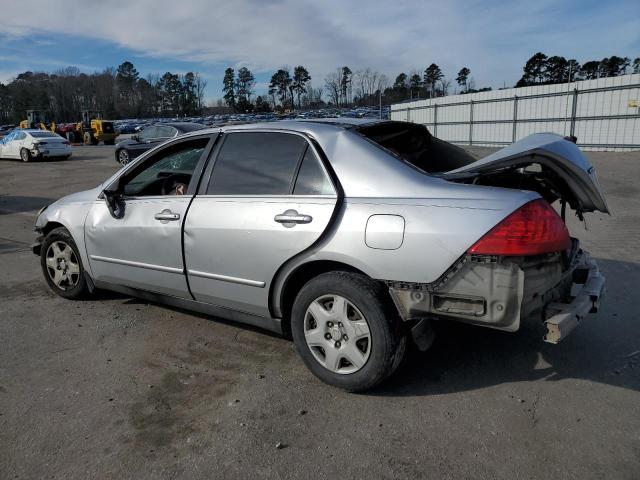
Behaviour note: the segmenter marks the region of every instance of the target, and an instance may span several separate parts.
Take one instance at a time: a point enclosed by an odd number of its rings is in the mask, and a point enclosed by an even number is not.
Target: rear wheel
[[[404,355],[406,340],[398,314],[388,298],[388,293],[385,287],[363,275],[347,272],[330,272],[318,276],[307,283],[298,294],[292,310],[291,325],[295,346],[307,367],[319,378],[329,384],[351,391],[362,391],[373,387],[392,374]]]
[[[41,266],[46,280],[51,290],[62,297],[69,299],[77,299],[89,293],[81,258],[77,247],[70,233],[64,227],[53,229],[45,238],[41,247]]]
[[[33,158],[30,151],[28,149],[24,148],[22,148],[20,152],[20,156],[23,162],[29,162],[33,160]]]

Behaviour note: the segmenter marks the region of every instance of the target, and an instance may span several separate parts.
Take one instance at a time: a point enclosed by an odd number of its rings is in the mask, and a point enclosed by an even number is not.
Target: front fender
[[[40,252],[40,246],[45,234],[53,228],[60,226],[65,228],[69,231],[77,246],[85,269],[91,274],[90,265],[86,250],[84,230],[85,221],[88,214],[93,205],[103,200],[97,199],[100,192],[100,186],[94,189],[73,194],[63,198],[41,210],[35,222],[35,230],[40,234],[35,245],[32,245],[32,251],[39,256]]]

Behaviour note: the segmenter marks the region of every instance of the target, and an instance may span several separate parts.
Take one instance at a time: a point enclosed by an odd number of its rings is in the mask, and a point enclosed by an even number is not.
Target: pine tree
[[[437,82],[441,80],[444,76],[439,66],[433,63],[424,71],[424,84],[430,86],[431,96],[435,96],[436,86]]]
[[[464,87],[465,92],[467,90],[467,86],[468,78],[471,72],[470,71],[467,67],[464,67],[460,69],[456,78],[456,82],[457,82],[459,86]]]
[[[235,80],[234,69],[229,67],[225,71],[223,79],[223,97],[228,107],[232,108],[235,113],[237,107],[236,100],[236,84]]]
[[[300,65],[294,68],[294,72],[292,85],[293,91],[295,91],[297,95],[298,101],[298,108],[302,107],[301,106],[301,95],[307,92],[306,85],[311,79],[308,70],[304,66]]]
[[[239,110],[243,112],[252,110],[253,106],[251,103],[251,96],[253,93],[253,89],[255,82],[254,74],[246,67],[243,67],[238,70],[236,86],[237,84],[237,105]]]

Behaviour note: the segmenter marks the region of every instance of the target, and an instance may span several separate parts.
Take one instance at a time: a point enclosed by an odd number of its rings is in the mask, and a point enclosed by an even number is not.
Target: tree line
[[[592,60],[581,64],[575,59],[567,59],[561,56],[548,56],[541,52],[537,52],[528,60],[523,68],[523,75],[516,85],[518,87],[545,84],[550,84],[570,82],[581,80],[588,80],[607,77],[613,77],[626,74],[630,70],[634,73],[640,73],[640,57],[632,61],[627,57],[612,56],[599,60]]]
[[[306,67],[302,66],[295,67],[292,74],[289,67],[281,67],[271,77],[267,98],[259,95],[255,97],[255,103],[251,101],[255,76],[245,67],[241,68],[236,76],[232,68],[227,68],[223,81],[224,97],[217,102],[219,106],[225,104],[235,112],[266,111],[273,109],[282,111],[305,108],[372,106],[380,103],[387,105],[412,99],[446,96],[450,93],[453,81],[457,83],[456,91],[461,94],[490,91],[491,87],[476,88],[475,82],[468,67],[461,67],[453,80],[447,78],[441,68],[434,62],[421,71],[415,70],[398,74],[392,84],[384,74],[370,68],[353,71],[349,66],[338,67],[323,78],[323,88],[314,88],[311,84],[311,77]],[[581,65],[576,60],[558,56],[549,57],[538,51],[524,65],[522,78],[516,83],[516,87],[618,76],[629,72],[640,73],[640,57],[632,61],[626,57],[611,56],[598,61],[588,61]]]
[[[100,111],[105,118],[115,119],[124,118],[138,118],[164,116],[190,116],[199,114],[204,106],[204,94],[207,83],[198,73],[190,72],[183,75],[167,72],[162,75],[152,74],[142,79],[132,62],[125,61],[117,69],[107,68],[101,72],[89,74],[83,73],[76,67],[68,67],[53,73],[35,72],[28,71],[20,74],[6,85],[0,83],[0,123],[16,123],[26,118],[26,110],[41,110],[49,113],[51,119],[58,122],[78,121],[82,110]]]
[[[26,117],[26,111],[30,109],[48,111],[53,120],[60,122],[79,120],[81,110],[98,110],[108,119],[128,118],[194,116],[203,113],[206,107],[204,100],[207,83],[197,72],[153,74],[142,77],[131,62],[125,61],[115,69],[109,68],[92,74],[82,73],[77,67],[70,67],[51,73],[26,71],[6,85],[0,83],[0,123],[16,123]],[[246,67],[225,69],[223,80],[223,97],[217,101],[217,106],[233,112],[261,112],[331,107],[347,107],[387,105],[411,99],[440,97],[450,94],[455,80],[455,93],[469,93],[491,90],[491,86],[477,89],[469,67],[462,67],[453,78],[448,78],[437,64],[431,63],[425,69],[399,73],[392,83],[385,74],[370,68],[354,70],[348,66],[339,67],[325,75],[319,87],[313,87],[311,73],[306,66],[282,67],[272,75],[266,91],[256,92],[255,75]],[[616,76],[631,72],[640,73],[640,57],[632,61],[626,57],[614,56],[582,63],[560,56],[547,56],[539,51],[525,62],[522,76],[515,86],[519,87]]]

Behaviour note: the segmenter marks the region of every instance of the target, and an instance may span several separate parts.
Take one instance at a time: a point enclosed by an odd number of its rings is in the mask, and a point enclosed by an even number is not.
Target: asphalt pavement
[[[571,217],[569,227],[596,259],[607,280],[607,295],[599,315],[590,317],[560,345],[544,344],[535,327],[513,334],[451,323],[437,325],[436,344],[426,353],[411,352],[396,374],[382,386],[365,394],[349,394],[321,383],[303,366],[290,341],[257,329],[105,292],[87,301],[71,302],[48,291],[36,257],[30,251],[36,210],[61,196],[97,185],[117,169],[112,147],[79,146],[69,161],[26,163],[0,160],[0,479],[293,478],[335,478],[640,479],[640,294],[640,152],[587,154],[596,167],[613,215],[587,215],[587,230]],[[491,150],[474,147],[473,152],[482,156]]]

